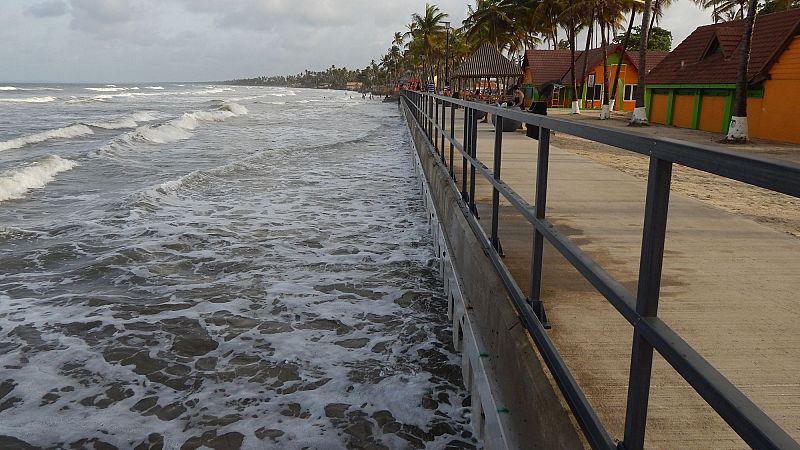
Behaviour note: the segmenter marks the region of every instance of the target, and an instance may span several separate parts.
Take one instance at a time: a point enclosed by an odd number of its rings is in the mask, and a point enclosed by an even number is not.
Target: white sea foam
[[[56,100],[56,98],[51,96],[45,96],[43,97],[38,97],[16,98],[0,98],[0,102],[15,103],[47,103],[52,102]]]
[[[90,87],[88,88],[84,88],[87,90],[99,92],[115,92],[127,90],[125,88],[115,87]]]
[[[54,180],[57,174],[67,171],[77,166],[76,162],[55,155],[51,155],[43,159],[21,168],[5,172],[0,175],[0,202],[12,199],[16,199],[23,198],[30,190],[42,188],[49,183]]]
[[[198,111],[186,113],[179,117],[162,124],[153,126],[146,126],[140,127],[126,135],[124,140],[143,141],[160,144],[173,142],[190,138],[193,135],[188,131],[197,129],[202,122],[220,122],[229,118],[247,114],[248,112],[244,106],[234,103],[229,103],[222,106],[217,110],[213,111]]]
[[[77,124],[61,128],[46,131],[1,142],[0,143],[0,151],[21,148],[25,146],[42,142],[53,139],[68,139],[93,134],[93,132],[88,126],[81,124]]]
[[[113,130],[114,129],[133,128],[137,127],[140,122],[148,122],[157,119],[149,113],[145,112],[135,112],[135,113],[105,122],[87,122],[86,125],[99,128],[109,129]]]
[[[99,95],[92,97],[96,100],[100,100],[102,101],[109,100],[115,98],[121,98],[132,97],[135,95],[132,93],[120,93],[118,94],[105,94]]]
[[[220,108],[219,110],[232,112],[236,116],[249,114],[247,108],[242,105],[235,103],[227,103]]]
[[[0,91],[11,91],[20,90],[16,87],[10,86],[0,86]]]
[[[219,88],[210,88],[212,89],[207,89],[194,92],[193,94],[198,95],[215,94],[224,92],[224,90]]]
[[[136,141],[143,141],[160,144],[174,142],[190,138],[193,135],[185,129],[181,127],[167,123],[157,126],[144,126],[136,129],[127,136],[128,139]]]
[[[160,86],[146,86],[145,89],[158,90],[164,90],[164,87]]]

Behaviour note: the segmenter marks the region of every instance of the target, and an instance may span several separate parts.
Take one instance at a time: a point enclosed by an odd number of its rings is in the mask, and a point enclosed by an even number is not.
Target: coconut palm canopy
[[[453,78],[475,78],[498,77],[518,77],[522,75],[522,71],[519,65],[502,55],[495,47],[488,43],[484,43],[454,71]]]

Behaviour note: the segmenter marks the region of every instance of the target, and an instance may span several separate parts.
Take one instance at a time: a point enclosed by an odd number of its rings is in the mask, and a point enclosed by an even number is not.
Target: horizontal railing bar
[[[626,320],[642,333],[642,337],[654,347],[665,359],[747,443],[755,448],[800,449],[800,445],[666,324],[658,318],[644,318],[636,312],[634,296],[567,237],[557,231],[552,223],[535,217],[532,207],[518,194],[505,183],[495,179],[484,164],[466,153],[460,143],[438,130],[512,205],[530,223],[612,304]],[[490,258],[518,312],[525,328],[535,337],[534,341],[559,385],[570,406],[576,416],[589,413],[585,418],[590,422],[597,417],[578,385],[570,386],[575,381],[512,276],[466,204],[459,197],[458,202],[486,253]],[[598,420],[598,429],[582,429],[591,442],[604,443],[607,433]],[[458,192],[454,183],[450,180],[451,187]],[[489,106],[504,113],[509,111]],[[568,380],[563,380],[557,375],[564,375]],[[767,159],[764,164],[773,164]],[[466,107],[472,107],[467,101]]]
[[[751,448],[763,449],[800,449],[800,445],[734,385],[665,323],[657,317],[648,317],[638,321],[635,325],[642,335],[693,388],[731,427]]]
[[[560,356],[554,344],[539,321],[513,277],[497,253],[477,220],[469,210],[469,206],[460,196],[456,196],[458,204],[467,220],[470,227],[478,239],[484,252],[490,259],[495,269],[502,280],[506,291],[519,315],[520,321],[527,331],[533,336],[533,340],[546,363],[571,410],[581,424],[581,428],[593,448],[615,449],[616,445],[601,423],[594,410],[564,361]],[[447,177],[449,186],[457,193],[458,189],[453,180]],[[434,162],[441,170],[445,170],[443,164],[435,157]],[[422,128],[416,123],[417,128],[423,133]],[[428,151],[435,155],[429,145]]]
[[[426,94],[440,100],[526,123],[543,127],[649,156],[654,156],[664,160],[796,197],[800,197],[800,164],[720,149],[668,138],[645,136],[531,113],[520,110],[511,110],[490,105],[431,94]]]

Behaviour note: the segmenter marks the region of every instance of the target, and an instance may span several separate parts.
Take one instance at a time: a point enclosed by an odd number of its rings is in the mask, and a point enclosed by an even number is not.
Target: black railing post
[[[421,102],[419,93],[415,93],[414,97],[415,101],[415,106],[417,122],[422,126],[424,131],[424,124],[422,120],[421,111]]]
[[[496,124],[494,150],[493,167],[493,176],[495,180],[500,180],[501,160],[502,157],[503,117],[499,116],[496,119]],[[501,247],[498,234],[499,218],[499,191],[493,185],[492,200],[491,237],[491,242],[496,251],[502,255]]]
[[[645,318],[657,317],[666,230],[672,169],[672,163],[651,156],[648,179],[636,305],[636,312]],[[645,435],[652,367],[653,349],[652,345],[644,339],[638,327],[634,323],[634,331],[629,379],[624,437],[622,447],[626,450],[639,450],[643,448]]]
[[[464,114],[464,134],[463,145],[465,154],[469,154],[469,147],[471,139],[470,136],[470,127],[471,121],[470,117],[472,114],[472,108],[466,107]],[[467,165],[467,160],[465,156],[462,156],[462,191],[461,189],[462,199],[467,203],[469,199],[467,191],[468,170]]]
[[[470,154],[472,158],[477,160],[477,142],[478,126],[477,115],[473,113],[471,117],[471,124],[472,132],[470,136]],[[470,169],[470,179],[469,202],[470,209],[477,218],[479,218],[475,203],[476,167],[471,164]]]
[[[441,117],[441,160],[447,167],[447,163],[445,159],[445,143],[446,121],[446,104],[444,100],[442,100]]]
[[[453,103],[451,103],[450,114],[450,135],[451,141],[449,147],[449,172],[452,179],[455,180],[455,177],[453,169],[454,157],[454,148],[453,141],[455,137],[455,117],[456,105]]]
[[[436,99],[431,96],[431,103],[434,111],[434,115],[432,127],[432,136],[433,144],[437,154],[439,154],[439,137],[436,128],[439,122],[439,109],[436,103]]]
[[[435,102],[432,94],[428,93],[429,115],[429,121],[428,119],[429,127],[429,139],[434,146],[436,145],[435,128],[436,122],[434,117],[435,113]]]
[[[428,122],[428,99],[425,94],[419,93],[420,97],[422,97],[422,111],[423,127],[422,127],[425,131],[425,136],[430,140],[431,134],[430,124]]]
[[[549,162],[550,144],[550,129],[539,126],[539,135],[536,179],[534,212],[535,218],[541,220],[545,219],[546,206]],[[543,250],[544,237],[534,224],[531,266],[531,275],[529,297],[529,302],[536,315],[545,328],[550,328],[543,302],[541,298],[541,289]]]

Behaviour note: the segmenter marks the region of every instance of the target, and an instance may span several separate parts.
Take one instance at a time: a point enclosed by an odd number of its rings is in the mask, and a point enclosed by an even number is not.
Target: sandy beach
[[[792,197],[681,166],[675,166],[673,171],[672,190],[681,193],[727,211],[742,215],[763,225],[796,237],[800,237],[800,200]],[[572,120],[589,122],[593,125],[626,131],[689,141],[714,146],[723,150],[743,152],[762,157],[780,159],[800,164],[800,146],[756,140],[743,145],[724,145],[717,142],[725,136],[721,134],[656,125],[640,128],[627,127],[626,115],[619,114],[607,121],[598,120],[596,111],[585,111],[580,115],[572,115],[566,110],[550,110],[549,115]],[[555,145],[597,162],[641,179],[647,179],[648,159],[644,156],[599,143],[561,133],[554,133],[550,141]]]

